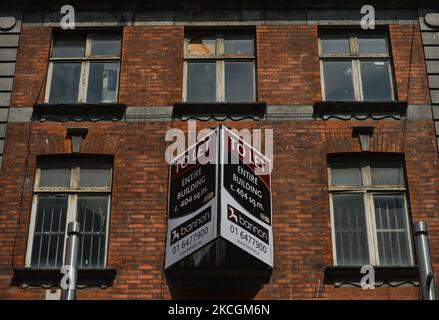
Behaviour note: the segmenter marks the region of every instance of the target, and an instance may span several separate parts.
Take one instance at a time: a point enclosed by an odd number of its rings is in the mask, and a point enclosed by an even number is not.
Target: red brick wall
[[[311,104],[322,99],[321,92],[317,26],[257,26],[257,33],[258,95],[259,101],[265,101],[270,105],[290,105]],[[397,100],[408,100],[409,104],[430,104],[430,99],[421,39],[419,27],[411,25],[389,25],[389,30],[396,86]]]
[[[398,100],[408,100],[409,104],[430,104],[430,98],[422,45],[420,31],[418,25],[390,25],[389,28],[394,68],[397,90],[397,96]]]
[[[315,101],[321,100],[320,77],[320,72],[318,50],[318,38],[316,26],[304,26],[258,26],[256,40],[257,45],[258,93],[258,100],[267,102],[268,105],[298,105],[311,104]]]
[[[355,152],[359,150],[357,138],[352,138],[352,125],[374,125],[375,129],[372,141],[372,150],[376,152],[397,152],[405,154],[412,216],[414,221],[424,219],[429,223],[431,252],[435,268],[439,269],[439,240],[436,234],[439,228],[436,211],[439,199],[439,167],[434,145],[434,133],[429,121],[410,121],[406,123],[394,120],[368,121],[352,121],[228,122],[224,124],[237,128],[274,128],[274,168],[272,177],[274,244],[274,270],[271,282],[258,291],[218,291],[214,293],[201,290],[182,291],[169,289],[163,273],[165,241],[168,167],[163,158],[167,144],[164,140],[165,131],[172,126],[186,129],[187,124],[182,122],[110,123],[81,124],[90,130],[84,142],[82,153],[115,154],[108,260],[108,266],[118,268],[118,273],[113,288],[79,290],[79,298],[118,298],[227,297],[281,299],[318,298],[328,299],[345,298],[405,298],[418,299],[418,288],[408,287],[365,290],[354,288],[338,288],[323,284],[324,268],[333,264],[327,179],[327,154],[335,152]],[[44,289],[19,289],[10,287],[12,247],[20,204],[20,188],[26,155],[29,124],[9,125],[5,153],[3,174],[0,178],[7,193],[0,201],[3,214],[0,226],[0,271],[0,298],[44,298]],[[69,142],[65,140],[66,128],[73,124],[40,123],[33,124],[27,183],[14,261],[17,266],[24,266],[33,181],[37,154],[69,153]],[[198,128],[217,125],[210,122],[197,124]]]
[[[270,105],[309,105],[322,99],[321,94],[317,26],[258,26],[256,34],[257,52],[257,65],[258,99]],[[119,101],[130,106],[168,106],[182,99],[183,67],[183,47],[184,31],[183,27],[162,26],[124,27],[120,78]],[[429,92],[419,28],[411,25],[389,25],[397,95],[398,100],[408,100],[410,104],[430,104]],[[11,102],[11,106],[30,106],[37,102],[43,103],[46,71],[50,46],[51,28],[23,27],[17,59],[16,74]]]
[[[20,289],[10,286],[13,264],[23,268],[25,260],[33,182],[38,155],[70,153],[70,143],[66,138],[66,127],[88,126],[89,132],[83,144],[82,153],[115,155],[108,260],[108,266],[118,268],[118,273],[113,288],[79,290],[78,298],[142,298],[199,297],[290,299],[301,298],[346,299],[361,298],[418,298],[418,289],[413,287],[381,288],[368,291],[355,288],[338,288],[323,284],[324,267],[333,265],[327,175],[327,154],[337,152],[359,152],[358,140],[352,137],[352,125],[371,125],[375,127],[370,149],[376,152],[397,152],[405,154],[412,216],[414,221],[424,219],[429,224],[431,252],[435,269],[439,270],[439,222],[436,212],[439,200],[439,169],[432,121],[400,121],[387,119],[378,121],[251,121],[229,122],[224,124],[237,128],[274,128],[273,215],[275,264],[271,282],[260,290],[207,292],[202,290],[178,291],[169,288],[163,273],[165,241],[168,167],[164,158],[167,143],[164,139],[166,131],[172,127],[186,128],[187,122],[131,122],[33,123],[30,142],[28,146],[30,124],[8,124],[0,181],[0,299],[44,298],[44,289]],[[257,54],[259,99],[272,105],[309,104],[321,99],[319,65],[317,50],[317,30],[315,26],[262,26],[257,28]],[[181,100],[183,27],[126,27],[124,32],[120,87],[120,101],[132,106],[148,105],[163,106]],[[24,27],[19,50],[12,106],[33,106],[44,78],[50,39],[50,29]],[[408,77],[408,57],[404,37],[411,34],[411,26],[391,26],[392,50],[395,61],[395,72],[400,96]],[[427,83],[420,58],[419,31],[416,31],[416,57],[412,61],[409,97],[411,103],[428,103]],[[21,193],[28,148],[30,152],[22,203]],[[215,122],[198,122],[198,127],[216,126]]]
[[[121,68],[119,101],[130,106],[148,105],[157,106],[167,106],[182,100],[183,50],[183,46],[184,36],[183,27],[173,27],[169,26],[153,27],[125,27],[123,37],[122,62]]]
[[[183,43],[184,35],[182,27],[174,27],[164,26],[162,27],[124,27],[123,37],[119,97],[119,101],[130,106],[149,105],[158,106],[171,105],[177,101],[181,101],[182,93],[183,57]],[[37,102],[42,103],[44,99],[46,71],[49,57],[51,34],[51,28],[23,27],[20,40],[11,106],[31,106]]]
[[[11,100],[11,106],[16,107],[25,106],[29,107],[38,102],[42,103],[44,99],[46,72],[48,64],[52,28],[30,27],[24,26],[21,31],[20,40],[17,56],[17,60]]]

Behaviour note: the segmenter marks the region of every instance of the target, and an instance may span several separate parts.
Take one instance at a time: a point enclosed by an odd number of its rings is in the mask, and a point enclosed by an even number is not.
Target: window
[[[36,173],[28,249],[26,260],[26,266],[37,268],[58,268],[62,266],[64,257],[67,223],[75,220],[81,224],[81,240],[79,268],[103,268],[106,264],[107,237],[111,187],[112,167],[110,161],[101,159],[73,160],[57,161],[53,159],[49,159],[40,163]]]
[[[363,32],[321,32],[319,44],[320,48],[321,68],[323,94],[325,101],[394,101],[392,69],[387,36],[386,32],[375,32],[371,31]]]
[[[185,75],[185,80],[184,101],[191,102],[203,102],[207,103],[218,102],[254,102],[256,98],[255,87],[255,63],[254,34],[247,32],[225,32],[221,33],[213,32],[197,32],[193,31],[186,34],[185,43],[185,61],[184,65]]]
[[[337,265],[348,266],[359,266],[368,264],[384,266],[406,266],[413,265],[412,249],[406,195],[406,189],[402,161],[391,159],[372,158],[355,158],[351,160],[333,159],[329,164],[330,191],[334,253],[334,260]]]
[[[72,103],[109,103],[117,101],[121,39],[119,34],[115,33],[102,32],[100,33],[92,33],[71,35],[55,34],[52,43],[52,47],[49,65],[47,85],[46,86],[46,102],[55,104]]]

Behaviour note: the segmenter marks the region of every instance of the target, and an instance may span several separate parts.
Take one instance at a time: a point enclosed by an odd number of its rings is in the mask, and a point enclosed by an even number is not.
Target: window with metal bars
[[[369,264],[383,266],[413,266],[412,242],[410,234],[410,223],[407,200],[403,161],[395,158],[369,157],[342,157],[338,158],[332,157],[329,162],[329,183],[333,239],[334,261],[336,265],[347,266],[360,266]]]
[[[51,50],[46,88],[45,102],[53,104],[84,103],[110,103],[117,102],[119,72],[121,39],[120,33],[116,31],[107,31],[103,32],[76,32],[72,34],[58,33],[54,34]]]
[[[389,44],[387,34],[384,30],[368,31],[353,31],[321,30],[319,33],[319,45],[321,66],[322,88],[324,100],[329,101],[394,101],[394,83],[393,79],[391,58]]]
[[[79,268],[100,268],[106,266],[106,259],[109,211],[111,192],[112,164],[110,160],[101,158],[93,159],[87,159],[64,160],[46,159],[40,162],[36,172],[28,248],[26,263],[27,267],[42,268],[58,268],[62,266],[64,257],[67,222],[78,221],[81,225],[81,238]]]

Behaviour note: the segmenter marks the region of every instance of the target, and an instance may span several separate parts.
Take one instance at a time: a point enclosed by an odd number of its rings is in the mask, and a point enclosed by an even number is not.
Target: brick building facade
[[[436,120],[438,99],[439,29],[437,4],[417,2],[418,8],[404,2],[398,7],[376,7],[376,28],[385,36],[388,52],[375,62],[389,61],[391,98],[375,101],[366,99],[366,75],[360,74],[363,88],[357,101],[332,100],[324,80],[323,33],[336,34],[336,40],[351,32],[360,32],[360,5],[329,8],[324,5],[307,8],[305,2],[300,4],[278,1],[269,4],[246,2],[229,3],[183,2],[164,2],[150,7],[125,1],[121,4],[89,3],[78,1],[76,14],[78,30],[86,32],[110,31],[121,35],[117,98],[110,103],[50,103],[47,81],[54,80],[53,39],[69,32],[60,30],[59,4],[55,1],[39,4],[17,0],[13,6],[0,5],[0,64],[1,135],[0,206],[0,299],[43,299],[49,296],[59,269],[32,267],[33,259],[31,240],[38,210],[37,199],[51,190],[39,191],[44,161],[72,161],[72,140],[67,133],[69,128],[86,128],[88,132],[81,142],[79,159],[98,157],[111,161],[112,179],[110,184],[108,218],[105,263],[82,272],[83,286],[78,292],[78,299],[159,299],[182,298],[306,299],[420,299],[411,223],[424,219],[428,224],[431,256],[434,270],[439,270],[439,171]],[[164,268],[169,167],[164,156],[169,143],[164,137],[171,127],[187,131],[187,118],[197,118],[197,129],[224,125],[238,129],[273,129],[272,209],[274,244],[274,265],[267,281],[260,285],[226,286],[243,278],[254,280],[249,274],[229,279],[220,288],[211,280],[207,286],[188,287],[174,284],[166,275]],[[378,284],[374,290],[359,289],[360,265],[337,263],[335,251],[334,200],[332,195],[337,193],[329,181],[335,172],[330,169],[332,161],[341,157],[348,161],[402,161],[402,185],[388,194],[403,194],[404,208],[395,209],[395,217],[403,211],[407,216],[405,231],[408,240],[390,240],[392,245],[407,246],[409,261],[385,263],[386,245],[379,242],[376,254],[382,262],[376,265]],[[254,37],[254,101],[221,104],[221,115],[216,110],[218,103],[205,103],[195,114],[184,110],[192,102],[184,99],[189,80],[185,53],[187,34],[194,32],[246,32]],[[354,127],[373,127],[368,150],[361,147]],[[378,200],[373,198],[363,211],[372,206],[374,216],[379,210]],[[232,106],[244,105],[250,112],[234,114]],[[264,114],[255,114],[251,108],[258,103],[264,106]],[[338,61],[355,60],[361,64],[362,58],[341,56]],[[176,107],[182,108],[184,116],[176,115]],[[371,194],[390,192],[381,188]]]

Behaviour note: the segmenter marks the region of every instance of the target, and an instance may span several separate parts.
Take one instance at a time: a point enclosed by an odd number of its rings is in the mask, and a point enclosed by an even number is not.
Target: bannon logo
[[[229,205],[228,208],[228,220],[233,222],[253,235],[263,241],[267,244],[269,244],[268,230],[259,224],[254,221],[250,219],[241,212],[234,208]]]
[[[187,221],[175,228],[171,232],[171,245],[183,239],[191,233],[208,223],[211,219],[211,209],[210,207],[203,211],[199,214]]]

